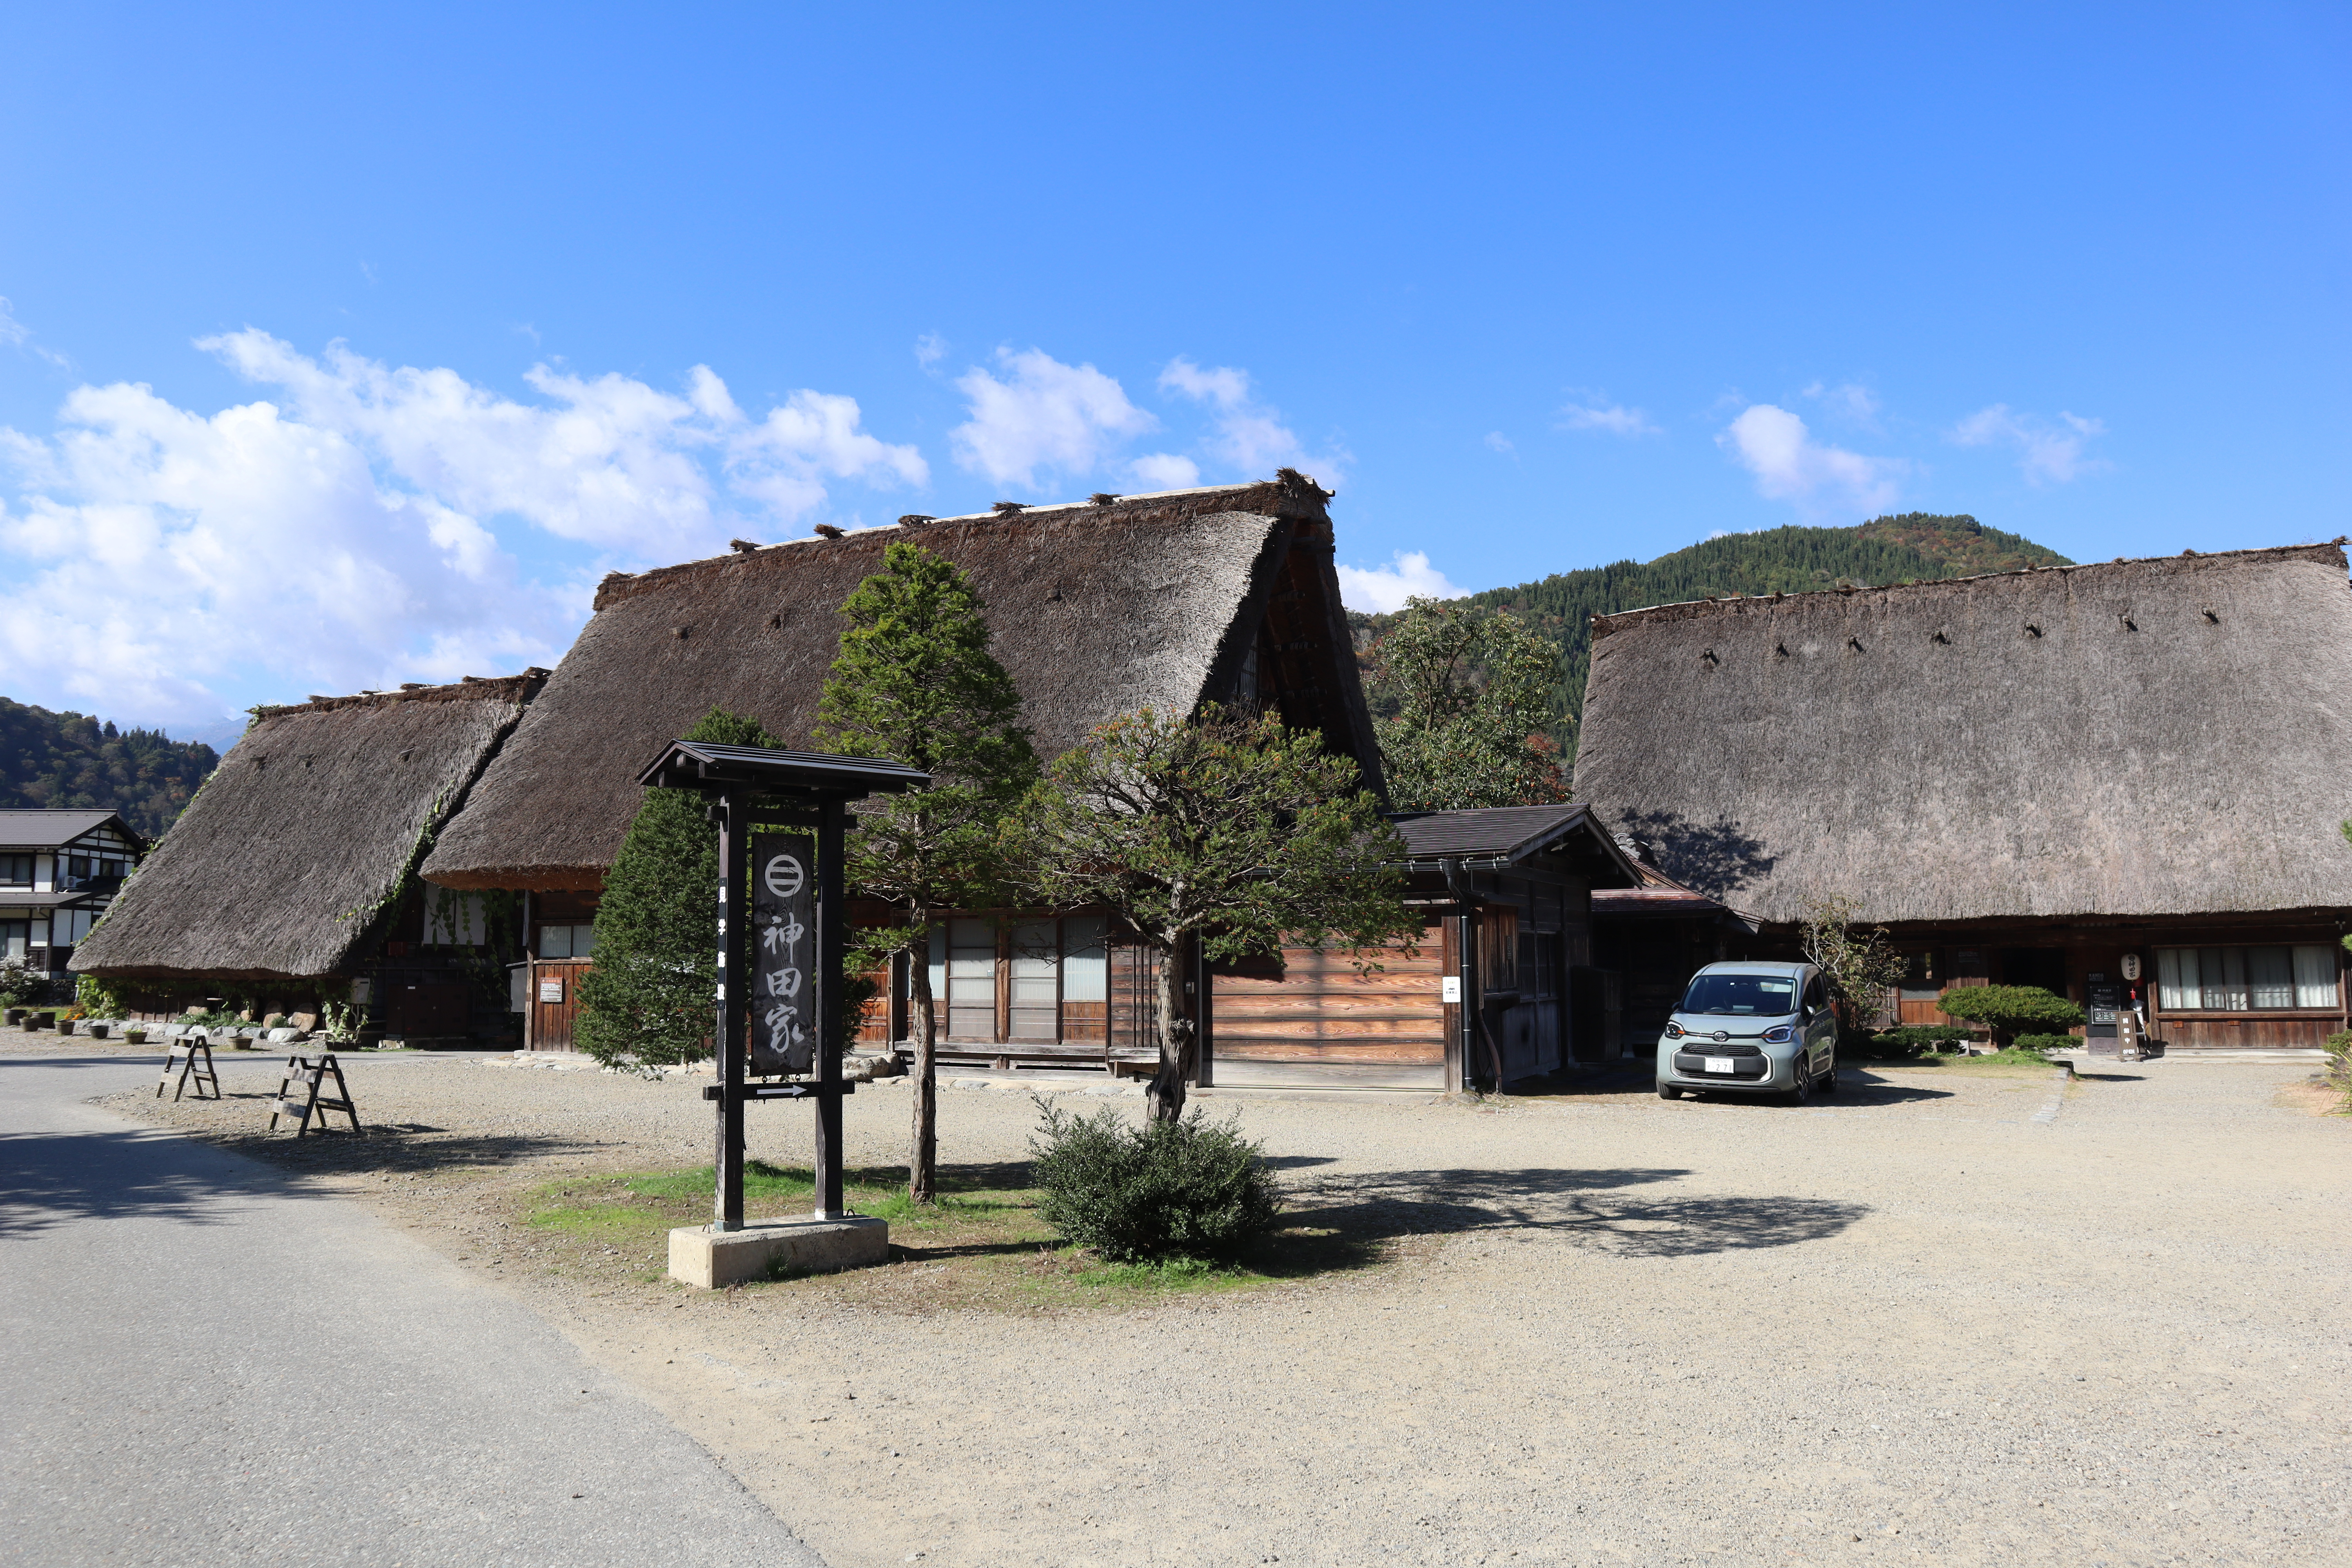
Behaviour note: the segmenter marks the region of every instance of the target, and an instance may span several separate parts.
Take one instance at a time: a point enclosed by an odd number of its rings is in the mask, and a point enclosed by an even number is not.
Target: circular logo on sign
[[[791,898],[799,894],[804,884],[804,874],[802,865],[795,857],[788,854],[774,857],[767,864],[764,873],[765,885],[770,892],[778,898]]]

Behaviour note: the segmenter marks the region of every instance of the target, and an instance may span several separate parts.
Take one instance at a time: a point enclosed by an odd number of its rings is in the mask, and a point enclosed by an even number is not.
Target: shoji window
[[[991,1041],[996,1040],[996,929],[993,921],[983,919],[958,919],[948,922],[947,991],[949,1036],[958,1039]]]
[[[1008,1037],[1013,1040],[1053,1041],[1059,1038],[1059,1016],[1061,956],[1059,921],[1050,921],[1017,922],[1012,929],[1010,960]]]
[[[1107,921],[1103,916],[1076,916],[1062,921],[1061,1011],[1064,1040],[1098,1042],[1106,1040],[1108,990],[1106,943]]]
[[[2333,1009],[2339,1005],[2334,952],[2323,944],[2158,949],[2158,1002],[2166,1011],[2221,1011]]]

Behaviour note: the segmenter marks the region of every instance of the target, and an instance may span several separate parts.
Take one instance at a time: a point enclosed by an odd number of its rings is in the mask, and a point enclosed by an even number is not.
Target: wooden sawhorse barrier
[[[273,1098],[269,1131],[275,1131],[281,1117],[292,1119],[298,1139],[314,1127],[324,1131],[326,1112],[340,1111],[348,1116],[354,1134],[362,1130],[341,1066],[331,1052],[312,1060],[299,1055],[289,1057],[287,1070],[277,1095]],[[331,1074],[337,1088],[333,1096],[323,1093],[323,1079]]]
[[[199,1100],[222,1099],[208,1037],[191,1036],[168,1042],[167,1055],[155,1096],[161,1098],[166,1086],[173,1084],[174,1066],[178,1067],[178,1079],[172,1097],[177,1102],[193,1080]]]

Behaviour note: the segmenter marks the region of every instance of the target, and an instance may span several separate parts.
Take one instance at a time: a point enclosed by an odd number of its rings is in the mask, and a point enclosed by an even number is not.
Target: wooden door
[[[534,961],[530,966],[530,990],[527,1001],[530,1024],[529,1048],[535,1050],[574,1050],[572,1030],[578,1012],[577,982],[593,967],[587,959]]]

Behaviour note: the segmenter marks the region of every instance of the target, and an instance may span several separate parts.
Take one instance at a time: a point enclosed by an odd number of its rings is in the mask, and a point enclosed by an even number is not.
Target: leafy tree
[[[1549,804],[1568,799],[1555,746],[1545,734],[1557,673],[1557,652],[1508,612],[1483,612],[1416,596],[1400,620],[1374,647],[1372,700],[1391,801],[1398,810],[1423,810]]]
[[[1809,900],[1801,920],[1801,944],[1806,960],[1824,971],[1839,1011],[1843,1033],[1852,1040],[1863,1036],[1870,1017],[1883,1007],[1887,992],[1900,982],[1906,961],[1891,947],[1884,930],[1855,931],[1853,924],[1855,900],[1842,894]]]
[[[2006,1044],[2013,1036],[2042,1028],[2069,1029],[2084,1022],[2085,1014],[2079,1005],[2043,988],[2031,986],[1987,985],[1954,988],[1944,993],[1937,1005],[1950,1017],[1985,1023],[1994,1031],[1997,1044]]]
[[[607,877],[595,920],[594,965],[579,982],[580,1012],[573,1029],[577,1046],[601,1063],[646,1070],[702,1059],[711,1054],[717,981],[718,908],[714,893],[719,879],[717,825],[706,820],[704,800],[691,791],[648,789]],[[681,738],[721,744],[772,747],[780,743],[756,721],[715,708]]]
[[[931,1202],[936,1189],[936,1010],[927,952],[935,910],[986,906],[995,900],[1000,823],[1037,776],[1037,762],[1021,718],[1020,692],[990,652],[983,603],[961,568],[916,544],[896,542],[886,548],[883,571],[866,578],[841,607],[848,623],[822,694],[815,744],[845,754],[887,757],[931,774],[930,788],[877,798],[863,806],[849,847],[848,878],[859,895],[891,905],[895,924],[860,932],[853,961],[865,967],[882,967],[899,954],[908,958],[915,1028],[908,1193],[917,1202]]]
[[[1194,1026],[1178,1008],[1178,952],[1193,942],[1213,961],[1276,951],[1285,939],[1314,947],[1342,946],[1371,970],[1368,951],[1420,931],[1420,920],[1402,903],[1403,844],[1350,760],[1327,752],[1316,732],[1287,730],[1275,715],[1248,716],[1209,706],[1195,721],[1147,710],[1107,722],[1052,764],[1011,828],[1016,879],[1039,901],[1057,908],[1103,907],[1158,956],[1159,1066],[1148,1094],[1155,1120],[1180,1118],[1197,1056]]]
[[[162,732],[137,729],[120,731],[112,722],[70,711],[58,713],[0,698],[0,807],[112,809],[135,830],[152,840],[166,830],[220,759],[213,748],[201,742],[173,742]]]

